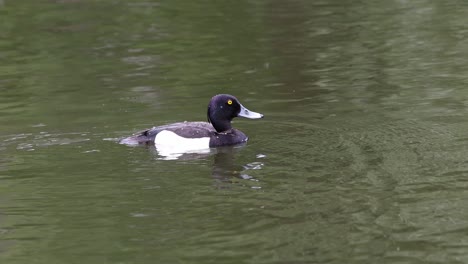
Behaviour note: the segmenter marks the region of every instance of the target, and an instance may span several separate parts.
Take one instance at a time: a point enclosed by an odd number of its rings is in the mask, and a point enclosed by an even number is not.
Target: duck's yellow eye
[[[232,103],[232,100],[229,100],[227,101],[228,105],[232,105],[233,101]]]

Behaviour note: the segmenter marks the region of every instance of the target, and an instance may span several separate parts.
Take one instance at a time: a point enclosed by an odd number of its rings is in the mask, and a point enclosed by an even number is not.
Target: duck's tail
[[[154,145],[154,140],[157,133],[154,134],[149,132],[151,132],[151,129],[150,129],[142,131],[141,131],[129,137],[124,138],[119,141],[119,144],[132,145],[136,145],[149,144],[153,143]]]

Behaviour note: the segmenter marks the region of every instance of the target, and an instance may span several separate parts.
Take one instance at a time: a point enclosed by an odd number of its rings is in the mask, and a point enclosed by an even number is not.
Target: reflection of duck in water
[[[162,160],[197,160],[206,159],[212,156],[216,156],[224,153],[228,153],[229,155],[233,155],[241,150],[245,146],[245,142],[244,144],[240,144],[233,146],[227,146],[223,147],[194,150],[181,153],[168,151],[166,152],[164,148],[157,148],[151,145],[148,146],[151,152],[157,156],[157,159]]]
[[[236,154],[243,146],[235,148],[231,147],[226,147],[218,148],[219,151],[214,157],[212,173],[213,178],[223,181],[232,177],[242,178],[241,174],[243,170],[243,166],[235,163],[235,158]]]
[[[187,153],[169,153],[166,155],[153,146],[149,146],[150,150],[158,159],[169,160],[191,161],[196,160],[208,160],[213,155],[212,177],[217,180],[223,182],[227,181],[231,182],[233,178],[237,178],[247,180],[252,180],[256,181],[252,176],[248,175],[248,170],[258,170],[263,168],[264,164],[259,161],[253,161],[243,165],[236,162],[236,157],[241,150],[245,147],[245,144],[239,144],[241,145],[221,147],[209,149],[206,151],[195,151]],[[264,154],[258,154],[256,159],[264,158]]]
[[[254,161],[244,165],[239,164],[239,162],[236,162],[236,158],[237,154],[241,148],[223,147],[224,148],[219,148],[219,152],[215,154],[212,169],[212,177],[220,183],[227,183],[230,185],[219,184],[215,184],[220,188],[224,188],[230,186],[231,183],[235,182],[234,178],[237,178],[245,180],[250,180],[258,182],[258,180],[249,175],[249,170],[253,170],[262,169],[264,164],[262,162]],[[264,157],[264,155],[257,155],[257,158]],[[257,186],[255,186],[250,186],[253,188],[261,188]]]
[[[138,133],[132,136],[122,139],[120,143],[129,145],[148,144],[154,144],[159,151],[167,153],[171,152],[176,153],[184,153],[193,151],[206,150],[209,154],[209,148],[239,144],[247,142],[248,138],[244,133],[232,127],[231,122],[234,117],[244,117],[252,119],[262,118],[263,115],[246,109],[233,95],[221,94],[213,97],[208,106],[208,122],[183,122],[165,125],[151,128]]]

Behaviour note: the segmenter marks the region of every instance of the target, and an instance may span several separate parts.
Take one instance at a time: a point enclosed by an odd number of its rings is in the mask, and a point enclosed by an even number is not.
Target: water
[[[468,191],[467,132],[468,34],[465,2],[395,1],[262,1],[182,1],[2,0],[0,6],[0,263],[301,263],[468,263]],[[248,145],[167,159],[152,148],[117,145],[116,140],[150,126],[186,120],[205,120],[207,100],[217,93],[234,93],[247,108],[265,114],[265,120],[235,120],[234,125],[250,137]]]

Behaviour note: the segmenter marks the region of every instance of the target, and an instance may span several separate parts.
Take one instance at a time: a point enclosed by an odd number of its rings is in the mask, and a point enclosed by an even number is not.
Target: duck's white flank
[[[210,139],[209,137],[195,138],[184,138],[170,131],[164,130],[157,134],[154,141],[157,148],[162,148],[166,150],[171,150],[175,153],[182,153],[194,151],[199,150],[209,149],[209,145]]]

